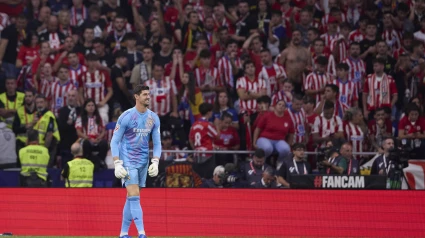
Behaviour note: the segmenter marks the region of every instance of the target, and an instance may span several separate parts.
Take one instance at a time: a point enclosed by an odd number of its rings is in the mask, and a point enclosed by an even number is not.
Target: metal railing
[[[250,154],[256,152],[254,151],[234,150],[210,150],[206,151],[188,150],[162,150],[162,152],[169,153],[194,153],[213,154]],[[353,152],[353,155],[375,155],[379,152]],[[315,155],[318,153],[316,152],[308,151],[310,152],[305,152],[305,154],[310,155]],[[153,152],[153,150],[150,150],[150,152]]]

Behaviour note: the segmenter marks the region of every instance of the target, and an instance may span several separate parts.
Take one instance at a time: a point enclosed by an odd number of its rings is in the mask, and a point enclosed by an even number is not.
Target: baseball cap
[[[168,131],[163,131],[161,135],[162,139],[165,139],[172,138],[171,133]]]

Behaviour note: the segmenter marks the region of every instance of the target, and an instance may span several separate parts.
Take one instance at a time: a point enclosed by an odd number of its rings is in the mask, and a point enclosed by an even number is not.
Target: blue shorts
[[[140,188],[141,187],[145,187],[146,185],[147,172],[149,164],[146,164],[146,165],[139,168],[126,168],[128,172],[128,176],[126,178],[122,179],[122,183],[123,187],[126,187],[127,185],[138,184]]]

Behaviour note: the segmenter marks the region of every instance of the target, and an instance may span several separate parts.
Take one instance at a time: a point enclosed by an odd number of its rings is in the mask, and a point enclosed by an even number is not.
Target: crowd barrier
[[[241,189],[144,189],[141,193],[141,203],[143,208],[145,228],[148,236],[195,236],[290,237],[425,237],[425,192],[407,191],[325,190],[263,190]],[[118,236],[121,224],[122,210],[126,194],[124,189],[5,189],[0,189],[0,233],[10,232],[16,235],[60,236]],[[130,235],[136,236],[135,228],[132,224]]]

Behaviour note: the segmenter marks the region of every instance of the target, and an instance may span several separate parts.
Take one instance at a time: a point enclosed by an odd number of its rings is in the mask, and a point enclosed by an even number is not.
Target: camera
[[[338,150],[337,148],[333,146],[328,146],[330,147],[318,148],[317,155],[317,162],[321,162],[329,158],[336,152],[338,152]]]
[[[224,187],[230,187],[236,182],[240,179],[239,178],[237,175],[237,171],[236,166],[232,163],[227,163],[225,166],[225,172],[219,176],[220,178],[220,180]]]
[[[408,167],[408,161],[410,158],[414,158],[415,154],[414,155],[413,150],[410,146],[406,145],[402,145],[401,147],[396,147],[392,148],[389,152],[389,160],[394,164],[394,168],[397,170],[401,170],[407,167]]]

